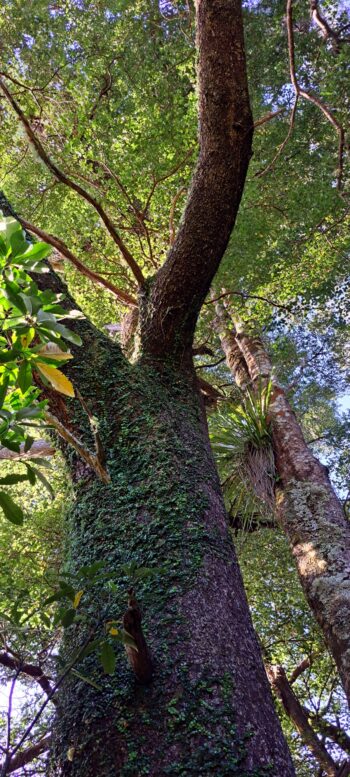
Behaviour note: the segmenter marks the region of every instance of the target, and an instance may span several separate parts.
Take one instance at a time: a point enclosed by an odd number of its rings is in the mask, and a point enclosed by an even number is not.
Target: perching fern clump
[[[246,390],[239,405],[228,407],[224,412],[219,410],[211,420],[211,441],[221,477],[226,504],[233,528],[249,531],[260,524],[273,523],[275,467],[268,417],[268,410],[271,394],[271,382],[266,386],[260,386],[256,392]]]

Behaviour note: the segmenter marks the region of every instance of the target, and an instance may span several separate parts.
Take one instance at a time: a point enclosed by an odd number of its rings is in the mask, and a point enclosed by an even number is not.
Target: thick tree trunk
[[[100,429],[107,452],[111,484],[107,486],[93,477],[77,482],[75,502],[68,520],[70,555],[75,567],[101,560],[117,575],[119,588],[113,592],[101,582],[93,595],[84,594],[84,610],[91,612],[92,621],[120,618],[126,609],[129,580],[121,568],[126,564],[159,568],[159,574],[137,583],[135,593],[142,611],[144,632],[154,665],[153,683],[142,687],[133,676],[122,647],[114,677],[103,676],[96,655],[84,659],[79,669],[102,686],[101,692],[74,678],[68,679],[59,696],[58,716],[50,774],[57,776],[111,777],[117,775],[179,775],[184,774],[291,775],[295,774],[277,720],[251,620],[235,555],[229,536],[219,482],[209,446],[203,410],[194,387],[194,375],[143,363],[131,368],[113,346],[109,350],[91,342],[84,395],[86,401],[100,407]],[[68,628],[67,651],[84,639],[90,625]],[[97,391],[92,376],[101,376]]]
[[[305,442],[300,426],[282,388],[274,384],[269,409],[276,468],[279,477],[276,493],[276,503],[278,515],[291,547],[306,598],[323,632],[325,640],[338,668],[347,697],[350,702],[350,525],[331,485],[326,468],[315,458]],[[272,369],[266,349],[260,339],[248,336],[240,322],[236,321],[233,328],[235,333],[234,341],[245,361],[246,369],[252,386],[271,380]],[[235,379],[238,366],[237,380],[241,384],[242,365],[237,361],[237,351],[231,348],[232,332],[228,327],[224,311],[217,308],[221,323],[221,342],[230,368]]]

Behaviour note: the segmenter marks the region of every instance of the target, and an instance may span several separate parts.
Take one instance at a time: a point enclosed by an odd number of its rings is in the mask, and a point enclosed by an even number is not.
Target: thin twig
[[[285,110],[288,110],[284,107],[272,112],[270,112],[254,122],[254,128],[256,128],[268,122],[277,116],[287,111]]]
[[[225,297],[233,295],[235,296],[239,296],[243,299],[255,299],[263,301],[273,306],[284,310],[290,313],[290,308],[260,295],[255,295],[237,291],[226,291],[217,297],[210,300],[204,303],[206,305],[212,304],[216,302]]]
[[[157,270],[158,266],[154,259],[152,245],[150,240],[149,229],[145,222],[147,210],[146,208],[140,211],[136,208],[133,200],[128,193],[119,176],[104,162],[98,160],[94,160],[94,163],[100,166],[117,184],[139,224],[146,238],[148,246],[149,252],[148,258]]]
[[[279,157],[287,144],[292,134],[294,128],[298,99],[298,93],[296,96],[290,116],[289,124],[289,128],[286,136],[284,140],[279,147],[275,155],[269,164],[264,168],[256,173],[255,172],[255,177],[261,177],[271,170],[274,165],[276,161]]]
[[[71,670],[76,665],[87,646],[91,640],[91,632],[88,637],[75,655],[74,659],[69,662],[65,669],[53,687],[51,692],[44,701],[33,719],[26,729],[19,741],[12,751],[11,758],[13,758],[30,734],[36,724],[40,718],[47,705]],[[5,777],[6,773],[5,771],[0,777]]]
[[[155,190],[158,185],[166,180],[176,173],[187,161],[194,152],[194,148],[188,149],[188,151],[180,162],[173,168],[169,172],[158,178],[153,177],[153,183],[144,208],[142,213],[147,213],[149,206]]]
[[[216,367],[224,361],[225,361],[225,356],[215,362],[207,364],[203,364],[197,365],[195,367],[196,370],[210,368]]]
[[[37,742],[16,755],[15,757],[11,757],[7,767],[7,774],[10,774],[19,769],[24,767],[50,748],[52,737],[51,733],[44,736]]]
[[[13,678],[12,677],[8,702],[7,721],[7,734],[6,755],[3,766],[1,770],[1,777],[6,777],[7,770],[11,757],[11,728],[12,708],[13,696],[16,683],[18,676],[20,672],[20,668],[18,667]]]

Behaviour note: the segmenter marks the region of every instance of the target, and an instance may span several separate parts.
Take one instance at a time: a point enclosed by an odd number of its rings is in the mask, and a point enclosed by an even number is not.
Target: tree
[[[109,484],[98,481],[90,467],[74,455],[69,458],[77,497],[68,520],[71,569],[102,560],[110,567],[124,569],[124,578],[130,577],[130,563],[158,568],[158,576],[137,583],[136,594],[142,606],[146,637],[152,653],[154,669],[153,684],[141,687],[123,669],[103,682],[101,695],[75,678],[67,680],[59,702],[50,774],[97,775],[146,773],[151,774],[211,773],[234,774],[294,773],[273,707],[237,564],[227,532],[224,509],[192,363],[193,337],[198,314],[229,240],[240,201],[251,150],[252,123],[246,81],[242,21],[237,0],[199,1],[196,6],[199,79],[200,152],[181,226],[165,262],[152,278],[147,280],[99,200],[53,162],[4,80],[0,87],[18,117],[31,144],[56,181],[64,184],[95,208],[140,287],[140,354],[136,364],[129,363],[119,348],[85,319],[72,325],[83,341],[83,354],[66,370],[90,414],[96,418],[111,480]],[[91,615],[88,625],[81,617],[67,632],[65,652],[80,649],[104,620],[121,616],[125,594],[120,586],[109,587],[100,582],[90,593],[86,592],[85,610]],[[55,416],[88,445],[91,432],[83,410],[50,393],[50,407]],[[97,659],[91,653],[81,664],[95,678]],[[139,608],[132,593],[129,600],[129,621],[139,619]],[[131,205],[141,230],[147,215]],[[49,280],[54,292],[66,291],[58,277]],[[140,662],[133,652],[133,667],[140,678]],[[56,247],[72,258],[62,241]],[[99,99],[109,91],[106,82]]]
[[[56,233],[58,238],[23,220],[36,235],[49,242],[86,278],[67,272],[76,299],[99,325],[120,320],[123,347],[132,350],[128,341],[136,322],[137,283],[147,276],[146,289],[161,289],[148,278],[161,265],[167,246],[168,202],[170,198],[169,243],[174,243],[175,225],[187,188],[196,121],[192,50],[192,11],[179,5],[137,2],[117,5],[80,0],[64,9],[36,0],[30,14],[9,0],[0,17],[5,18],[3,37],[5,72],[3,79],[3,166],[8,192],[18,208]],[[245,9],[253,106],[258,116],[268,110],[259,121],[247,197],[220,272],[242,298],[256,299],[262,308],[272,299],[280,310],[305,306],[305,297],[324,301],[343,277],[343,253],[346,242],[347,206],[344,131],[347,114],[345,41],[346,12],[328,12],[328,36],[321,11],[312,7],[314,27],[309,24],[302,4],[295,3],[295,23],[292,19],[292,7],[276,1]],[[90,375],[80,387],[80,403],[69,426],[74,432],[84,464],[72,458],[73,476],[91,476],[90,465],[105,472],[104,449],[99,446],[110,430],[106,415],[98,434],[95,423],[101,414]],[[99,575],[112,603],[117,600],[116,585],[136,585],[136,596],[148,605],[152,586],[156,589],[164,572],[150,560],[156,578],[140,581],[150,571],[140,558],[120,565],[114,566],[115,580],[100,570]],[[68,620],[74,616],[83,640],[83,618],[87,619],[85,632],[95,632],[86,577],[83,592],[73,590]],[[104,619],[108,632],[95,649],[108,642],[103,658],[107,670],[115,661],[112,645],[117,627]],[[68,413],[53,394],[56,423],[67,437]],[[126,620],[136,627],[140,611],[131,593]],[[132,313],[121,319],[114,306],[116,298],[132,308]],[[138,369],[130,369],[128,380],[140,376],[148,351],[143,347]],[[125,476],[125,488],[116,496],[125,509],[131,485]],[[198,382],[207,398],[219,395],[202,377]],[[13,141],[13,116],[10,103],[24,132]],[[78,375],[82,362],[78,351],[68,374]],[[91,219],[91,205],[96,208],[109,236],[105,237],[100,223]],[[147,291],[141,320],[149,323]],[[182,313],[176,310],[163,310],[165,321]],[[91,430],[97,445],[96,454],[85,455],[92,442]],[[69,757],[78,762],[74,744],[66,750]],[[125,385],[117,412],[124,415]],[[332,301],[332,319],[337,308],[340,320],[341,303]],[[69,571],[79,580],[79,561]],[[77,594],[83,595],[77,613],[73,606]],[[67,639],[66,655],[69,659],[74,640]],[[58,292],[65,290],[57,278],[51,282]],[[126,605],[125,591],[119,606],[119,615]],[[95,674],[96,666],[91,655],[87,663]],[[115,618],[107,603],[103,615]],[[136,438],[140,431],[136,423],[130,432]],[[201,338],[203,331],[203,317],[196,331]],[[101,285],[113,295],[101,297]],[[292,89],[288,88],[288,55]],[[282,165],[284,155],[295,164]],[[147,451],[155,436],[148,435]],[[267,44],[261,48],[262,29]],[[126,266],[119,264],[119,249]],[[127,438],[127,419],[122,434]],[[125,419],[132,417],[127,405]],[[35,155],[28,154],[34,144]],[[332,108],[327,107],[330,93]],[[85,279],[94,280],[94,288]]]
[[[283,389],[277,384],[272,375],[272,365],[261,338],[249,335],[245,330],[243,322],[234,317],[230,327],[223,309],[218,305],[220,337],[229,367],[239,386],[245,390],[250,387],[257,391],[272,382],[272,389],[266,412],[270,422],[276,472],[279,479],[276,485],[276,508],[294,556],[305,595],[323,631],[327,643],[338,668],[346,694],[349,700],[350,671],[348,666],[349,646],[349,637],[347,625],[349,557],[350,528],[342,506],[333,489],[329,479],[327,468],[318,462],[306,444],[299,424]]]

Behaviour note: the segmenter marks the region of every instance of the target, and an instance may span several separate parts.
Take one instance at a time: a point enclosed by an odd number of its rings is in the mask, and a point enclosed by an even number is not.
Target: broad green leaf
[[[4,513],[6,518],[12,523],[19,526],[23,525],[24,516],[21,508],[12,499],[6,492],[0,491],[0,506]]]
[[[3,477],[0,477],[0,485],[14,485],[21,482],[28,480],[28,475],[24,474],[9,474]]]
[[[23,361],[19,369],[18,374],[17,383],[23,394],[29,389],[32,384],[32,368],[30,362],[27,361]]]
[[[70,626],[73,622],[75,618],[76,612],[77,611],[73,608],[68,608],[70,609],[65,610],[61,617],[61,621],[62,625],[66,628]]]

